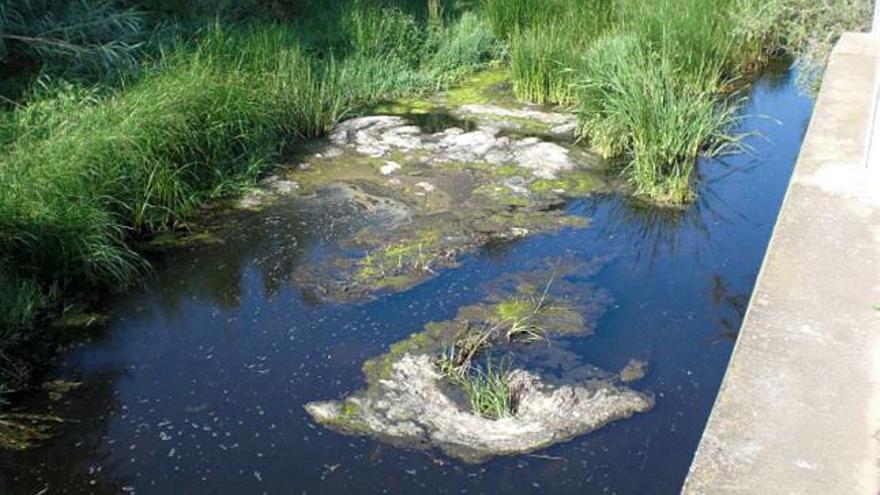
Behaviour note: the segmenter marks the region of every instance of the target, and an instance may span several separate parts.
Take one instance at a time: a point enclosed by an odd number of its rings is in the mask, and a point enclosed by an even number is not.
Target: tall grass
[[[132,83],[116,88],[43,78],[26,103],[0,119],[0,258],[2,323],[23,333],[39,312],[54,303],[44,295],[73,292],[98,286],[125,287],[149,268],[129,244],[132,238],[179,227],[206,200],[238,191],[273,164],[288,144],[323,134],[346,113],[378,100],[434,90],[491,58],[497,45],[487,27],[474,15],[446,24],[436,18],[429,32],[421,29],[414,18],[397,9],[371,10],[352,15],[343,34],[347,47],[332,47],[321,57],[303,48],[305,34],[289,24],[268,23],[228,26],[215,24],[199,32],[195,42],[181,41],[168,48],[157,64],[146,68]]]
[[[496,35],[507,38],[513,88],[520,99],[541,103],[555,103],[574,107],[580,118],[579,135],[604,155],[621,160],[623,174],[634,186],[636,194],[658,203],[683,203],[693,198],[694,167],[697,156],[721,152],[739,139],[730,134],[738,99],[726,93],[740,86],[769,58],[784,51],[797,52],[798,47],[816,42],[825,47],[841,30],[858,26],[857,19],[865,17],[865,0],[481,0],[482,9]]]
[[[695,72],[681,65],[663,49],[653,50],[631,35],[612,35],[599,40],[586,54],[584,67],[579,80],[578,134],[587,140],[601,154],[608,158],[624,157],[626,162],[625,175],[633,183],[636,193],[666,203],[683,203],[692,197],[691,179],[694,160],[699,154],[719,152],[737,140],[727,132],[735,118],[734,109],[718,103],[716,98],[722,82],[720,61],[713,67],[708,61]]]

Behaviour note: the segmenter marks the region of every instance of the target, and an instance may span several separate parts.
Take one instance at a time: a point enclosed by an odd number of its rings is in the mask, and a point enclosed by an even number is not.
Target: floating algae
[[[343,433],[365,435],[399,446],[414,448],[438,448],[448,455],[469,462],[481,462],[496,456],[531,452],[578,436],[653,407],[653,398],[624,386],[618,376],[578,361],[574,354],[556,346],[552,340],[560,336],[588,332],[609,301],[607,294],[588,285],[569,281],[575,273],[590,271],[585,265],[570,264],[561,269],[532,271],[500,279],[486,289],[492,291],[483,303],[461,308],[455,320],[427,324],[423,331],[391,346],[389,352],[364,363],[367,387],[342,400],[308,403],[305,408],[317,422]],[[472,365],[494,351],[510,354],[514,366],[503,370],[504,385],[511,393],[509,414],[490,417],[467,406],[462,398],[461,377],[466,380]],[[515,324],[524,320],[533,328],[541,328],[540,339],[519,339],[508,332]],[[522,364],[538,355],[548,364],[566,363],[556,373],[526,369]],[[544,285],[534,284],[540,278]]]
[[[317,257],[299,265],[290,276],[310,298],[337,301],[362,301],[384,292],[405,290],[437,274],[440,270],[456,266],[461,256],[489,243],[514,241],[528,236],[587,226],[588,218],[568,213],[563,206],[568,197],[581,197],[610,190],[604,161],[559,137],[573,121],[573,116],[537,107],[501,102],[509,91],[500,72],[489,71],[474,78],[469,84],[422,102],[397,102],[372,109],[390,114],[354,117],[337,125],[325,139],[304,144],[291,159],[293,166],[262,180],[259,186],[237,202],[237,209],[266,216],[296,215],[326,242]],[[193,232],[211,232],[211,241],[222,242],[222,235],[211,228],[194,228]]]

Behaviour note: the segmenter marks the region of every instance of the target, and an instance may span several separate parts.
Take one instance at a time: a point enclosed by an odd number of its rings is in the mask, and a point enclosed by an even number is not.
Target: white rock
[[[389,175],[398,170],[401,169],[401,165],[395,162],[391,161],[386,161],[385,164],[380,167],[380,173],[383,175]]]

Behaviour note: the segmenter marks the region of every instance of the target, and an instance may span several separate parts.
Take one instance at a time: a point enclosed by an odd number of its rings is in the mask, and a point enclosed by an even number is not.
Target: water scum
[[[346,434],[366,435],[405,448],[438,448],[448,455],[469,462],[483,462],[495,456],[529,453],[592,431],[610,422],[652,409],[653,397],[622,385],[643,376],[644,362],[636,374],[630,365],[617,375],[581,362],[560,338],[589,335],[611,298],[581,279],[597,270],[601,262],[585,263],[563,258],[550,267],[503,277],[484,288],[487,295],[482,303],[460,308],[454,320],[428,323],[422,331],[392,345],[387,353],[367,361],[363,367],[367,387],[341,400],[308,403],[306,409],[318,423]],[[477,393],[497,398],[502,410],[475,409]]]
[[[294,199],[309,207],[347,209],[347,222],[360,226],[339,243],[339,252],[300,266],[294,276],[299,285],[319,298],[337,301],[361,301],[382,292],[405,290],[431,277],[440,269],[456,266],[459,256],[492,242],[516,239],[531,235],[587,225],[585,218],[568,214],[562,208],[565,198],[609,191],[606,163],[569,141],[574,117],[533,106],[490,103],[490,98],[505,101],[498,77],[492,71],[476,77],[470,85],[422,101],[394,102],[371,109],[388,114],[356,117],[338,124],[326,139],[305,146],[281,174],[263,179],[261,187],[244,196],[237,205],[244,210],[260,210],[276,202]]]

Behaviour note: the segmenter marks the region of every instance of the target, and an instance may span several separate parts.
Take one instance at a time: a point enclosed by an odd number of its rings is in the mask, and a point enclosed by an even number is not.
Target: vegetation
[[[22,369],[10,353],[69,298],[103,287],[126,287],[150,268],[132,246],[131,240],[186,227],[187,218],[210,199],[235,193],[258,178],[290,144],[324,133],[339,119],[383,101],[435,91],[498,59],[507,59],[517,98],[572,107],[579,116],[578,137],[605,155],[619,160],[636,193],[656,201],[676,203],[690,199],[695,157],[728,149],[738,141],[731,133],[737,99],[729,93],[773,54],[808,49],[808,59],[819,60],[836,32],[858,26],[868,5],[860,0],[492,0],[471,3],[434,0],[245,1],[105,0],[23,0],[0,5],[0,212],[0,379],[13,387],[23,386]],[[431,270],[421,250],[399,245],[365,264],[366,273],[388,271],[405,262]],[[513,320],[512,327],[537,335],[534,324]]]
[[[99,74],[73,72],[51,52],[4,31],[6,62],[28,58],[44,67],[24,99],[18,100],[0,121],[0,272],[4,329],[9,334],[20,335],[30,331],[59,294],[73,294],[98,286],[125,287],[149,269],[130,245],[130,239],[185,226],[186,218],[208,199],[232,193],[256,179],[290,143],[326,132],[341,116],[378,101],[437,89],[494,58],[495,42],[487,27],[473,14],[447,21],[435,17],[428,30],[421,29],[417,16],[398,9],[366,8],[359,4],[346,7],[336,39],[323,42],[323,31],[312,36],[299,24],[265,19],[259,22],[212,21],[188,33],[138,48],[161,56],[140,58],[138,71],[102,76],[97,84],[90,81]],[[113,50],[133,56],[135,45],[104,46],[102,37],[83,34],[77,45],[122,61]],[[40,3],[25,3],[31,10],[13,11],[3,7],[3,25],[31,26],[25,14],[38,17]],[[81,3],[97,18],[123,16],[103,4]],[[47,47],[74,44],[34,34]],[[57,22],[80,22],[81,16],[64,15]],[[13,339],[4,339],[0,352],[5,356]],[[45,29],[73,33],[72,28]]]
[[[551,313],[565,309],[554,305],[548,295],[553,282],[552,277],[540,293],[520,290],[519,296],[500,302],[496,307],[495,313],[500,326],[503,330],[508,341],[538,341],[545,340],[548,331],[546,318]]]
[[[636,194],[656,203],[679,204],[693,199],[694,164],[697,156],[717,154],[736,146],[739,137],[732,133],[739,98],[730,95],[731,89],[743,87],[747,77],[773,56],[785,53],[802,54],[804,60],[821,61],[836,36],[843,30],[857,28],[864,21],[868,2],[856,0],[685,0],[681,1],[605,0],[482,0],[483,10],[496,34],[508,40],[511,76],[518,97],[538,102],[572,105],[579,115],[578,137],[603,154],[620,162],[623,176],[632,183]]]
[[[64,421],[55,416],[18,413],[0,413],[0,449],[23,450],[40,441],[51,437],[53,430]],[[5,396],[6,388],[0,384],[0,407],[7,404]]]
[[[515,391],[509,380],[509,374],[505,369],[504,363],[494,366],[490,356],[485,361],[485,366],[476,366],[461,374],[455,373],[446,375],[450,380],[464,390],[470,404],[472,412],[493,419],[497,419],[513,415],[516,411]]]

